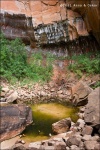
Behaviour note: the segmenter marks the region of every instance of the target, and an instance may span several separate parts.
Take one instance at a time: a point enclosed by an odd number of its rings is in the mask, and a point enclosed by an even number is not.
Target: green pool
[[[53,136],[52,129],[52,123],[53,123],[60,120],[61,119],[69,117],[71,117],[71,119],[75,122],[78,118],[77,114],[78,110],[79,109],[71,106],[66,106],[62,104],[54,103],[50,103],[46,104],[41,104],[33,105],[31,106],[33,114],[33,123],[29,126],[27,127],[23,133],[24,135],[25,133],[25,137],[21,138],[27,142],[31,142],[36,141],[47,139],[49,138],[49,137],[50,132]]]

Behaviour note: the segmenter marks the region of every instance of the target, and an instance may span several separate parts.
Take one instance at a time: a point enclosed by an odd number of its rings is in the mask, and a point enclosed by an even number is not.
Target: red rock
[[[0,109],[0,113],[1,111],[0,116],[0,141],[5,141],[3,140],[9,139],[13,137],[14,137],[22,132],[26,127],[28,125],[32,123],[32,112],[30,108],[31,107],[28,107],[24,105],[16,105],[12,104],[14,105],[1,106]]]
[[[82,130],[82,135],[91,135],[93,131],[93,128],[90,126],[85,126]]]
[[[74,40],[75,39],[79,37],[77,36],[84,36],[88,35],[88,31],[93,30],[94,35],[96,36],[99,41],[98,35],[99,31],[99,13],[98,8],[94,8],[92,9],[86,8],[85,22],[82,20],[73,22],[72,19],[76,19],[74,18],[79,17],[82,15],[84,15],[84,9],[76,8],[78,9],[72,7],[72,10],[67,9],[67,11],[66,11],[66,7],[60,7],[61,4],[65,4],[65,3],[64,1],[55,0],[49,1],[50,0],[32,1],[20,1],[10,0],[12,1],[6,0],[7,1],[1,0],[1,11],[2,13],[7,12],[10,14],[25,14],[25,17],[32,17],[33,26],[35,26],[35,27],[41,24],[51,24],[54,22],[60,21],[68,19],[71,27],[71,29],[69,29],[69,33],[68,34],[70,38],[70,40]],[[14,33],[13,28],[9,27],[9,28],[4,25],[4,27],[3,26],[1,21],[2,28],[1,28],[2,30],[5,34],[7,38],[13,39],[17,37],[21,38],[25,41],[29,42],[28,43],[28,45],[30,41],[34,43],[35,40],[30,40],[30,38],[34,33],[31,34],[30,37],[27,35],[26,31],[23,31],[23,29],[19,30],[15,27],[16,31],[17,29],[17,34]],[[75,4],[78,2],[75,0],[70,1],[72,2],[67,2],[66,4],[71,3],[71,4]],[[86,2],[82,2],[81,0],[80,4],[84,4]],[[64,37],[60,37],[60,40],[64,39],[62,38]],[[33,44],[33,48],[35,45],[36,44]],[[3,27],[4,28],[6,29],[4,31]],[[22,33],[25,32],[25,35]],[[34,35],[32,38],[34,39]],[[8,26],[10,26],[9,23]],[[95,21],[95,26],[94,24]],[[34,31],[33,28],[32,30]],[[92,1],[91,3],[93,3]],[[90,27],[91,25],[91,29]],[[67,15],[66,13],[67,12]],[[15,19],[16,21],[16,18]],[[14,34],[11,34],[12,33]]]
[[[69,130],[71,126],[71,119],[70,118],[66,118],[64,119],[63,119],[57,122],[52,124],[52,128],[53,132],[58,134],[63,133],[69,131]]]

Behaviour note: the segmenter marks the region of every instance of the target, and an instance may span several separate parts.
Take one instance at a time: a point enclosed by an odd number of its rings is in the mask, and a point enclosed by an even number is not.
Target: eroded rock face
[[[63,0],[62,1],[56,0],[51,1],[45,0],[37,1],[25,0],[27,1],[21,0],[22,1],[19,0],[5,1],[1,0],[1,29],[6,36],[7,37],[11,39],[18,37],[22,38],[26,43],[30,42],[32,47],[34,47],[38,44],[44,45],[53,44],[57,43],[56,44],[64,42],[65,46],[65,47],[61,49],[65,49],[80,52],[80,51],[84,52],[88,51],[92,49],[94,50],[97,49],[97,45],[95,40],[92,36],[88,36],[90,31],[93,30],[94,34],[96,37],[99,42],[99,40],[98,36],[99,30],[98,25],[99,27],[98,8],[98,2],[96,8],[93,8],[93,11],[87,7],[83,9],[83,6],[80,10],[80,7],[73,7],[74,4],[78,3],[83,5],[86,2],[87,4],[89,0],[88,1],[82,2],[77,2],[76,0],[72,0],[71,2],[66,2]],[[66,7],[69,3],[72,5],[70,9]],[[96,27],[94,28],[93,24],[95,19]],[[88,9],[88,12],[83,10]],[[89,23],[90,23],[92,27],[91,29]],[[92,18],[91,15],[91,11],[92,13]],[[86,12],[86,14],[83,13]],[[85,17],[82,16],[87,16]]]
[[[28,125],[32,123],[32,112],[30,107],[23,105],[9,105],[5,106],[1,106],[0,109],[0,141],[3,141],[10,138],[14,137],[22,132],[26,127]]]
[[[89,94],[88,99],[88,104],[86,106],[84,118],[85,122],[90,125],[94,127],[98,130],[99,133],[100,131],[100,87],[97,88],[92,92]]]
[[[30,17],[26,17],[25,14],[9,14],[9,12],[5,12],[7,13],[0,13],[0,22],[1,30],[4,34],[7,37],[5,38],[12,39],[18,38],[23,39],[21,40],[27,44],[34,43],[35,43],[34,30],[32,23],[32,18]]]

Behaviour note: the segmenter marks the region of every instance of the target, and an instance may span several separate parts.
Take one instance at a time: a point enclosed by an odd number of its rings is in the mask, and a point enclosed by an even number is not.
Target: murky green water
[[[71,119],[75,122],[78,118],[77,114],[78,110],[78,108],[71,107],[62,105],[63,104],[54,103],[50,103],[48,104],[43,104],[33,105],[31,106],[33,113],[33,124],[27,127],[25,131],[23,132],[26,136],[22,138],[26,141],[29,142],[30,142],[42,140],[50,138],[49,137],[49,133],[51,133],[53,136],[52,129],[52,123],[53,123],[60,120],[61,119],[69,117],[71,117]]]

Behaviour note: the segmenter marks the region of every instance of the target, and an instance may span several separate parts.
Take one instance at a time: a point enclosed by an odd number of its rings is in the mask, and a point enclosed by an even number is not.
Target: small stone
[[[95,147],[99,145],[98,144],[97,141],[91,141],[93,142],[89,141],[85,141],[84,143],[86,150],[96,150]]]
[[[65,142],[58,142],[58,140],[55,144],[55,146],[54,146],[56,150],[59,150],[57,149],[62,150],[66,150],[66,146]]]
[[[9,92],[9,88],[8,87],[4,88],[3,86],[2,91],[6,93]]]
[[[44,87],[45,90],[48,90],[49,88],[46,84]]]
[[[11,146],[11,150],[26,150],[26,149],[21,143],[17,143],[19,144],[15,144],[12,148]]]
[[[41,96],[47,96],[46,92],[42,91],[40,93]]]
[[[41,142],[34,142],[29,144],[29,148],[32,148],[38,150],[40,148],[41,144]]]
[[[23,140],[20,141],[22,142],[20,143],[25,144],[25,141]]]
[[[54,146],[55,142],[54,140],[49,140],[48,142],[48,146]]]
[[[1,90],[0,95],[1,97],[5,97],[5,92],[2,92]]]
[[[21,139],[18,139],[15,144],[20,143],[21,143]]]
[[[6,98],[0,98],[0,102],[6,102]]]
[[[78,113],[78,115],[80,119],[84,119],[84,113]]]
[[[79,122],[79,127],[82,128],[84,127],[85,123],[86,122],[82,119],[78,119],[77,122],[78,124]]]
[[[70,146],[69,147],[73,145],[79,146],[81,141],[81,139],[80,138],[75,136],[70,136],[72,137],[68,137],[70,138],[68,139],[66,144],[68,145],[66,146]]]
[[[80,150],[84,150],[84,142],[81,141],[79,146]]]
[[[64,92],[61,90],[56,93],[61,94]]]
[[[75,125],[75,123],[71,121],[71,126]]]
[[[75,145],[72,145],[70,148],[70,150],[80,150],[80,148]]]
[[[66,147],[66,150],[70,150],[70,148],[68,147]]]
[[[83,108],[80,108],[80,112],[83,113],[85,111],[85,107],[81,107]]]
[[[58,134],[63,133],[69,131],[69,130],[71,126],[71,119],[70,118],[67,118],[63,119],[57,122],[52,124],[52,128],[53,132],[57,133]]]
[[[11,102],[15,101],[18,97],[18,93],[16,91],[14,92],[10,95],[7,97],[7,102]]]
[[[66,91],[66,95],[70,96],[71,95],[71,91]]]
[[[22,136],[23,135],[19,135],[20,139]]]
[[[61,142],[63,141],[62,137],[58,138],[60,137],[57,137],[53,138],[54,141]]]
[[[55,92],[55,89],[53,88],[52,87],[51,92]]]
[[[97,143],[94,148],[94,150],[100,150],[100,143]]]
[[[55,150],[54,146],[46,146],[45,145],[44,150]]]
[[[93,131],[93,128],[91,126],[87,126],[87,125],[82,129],[82,133],[80,134],[85,135],[91,135]]]
[[[92,140],[99,142],[100,142],[100,137],[97,135],[96,135],[92,137]]]
[[[90,135],[85,135],[82,137],[82,141],[88,141],[92,139],[92,136]]]

